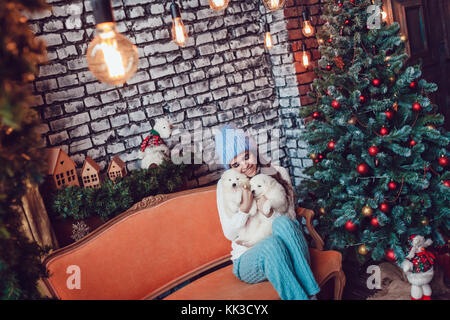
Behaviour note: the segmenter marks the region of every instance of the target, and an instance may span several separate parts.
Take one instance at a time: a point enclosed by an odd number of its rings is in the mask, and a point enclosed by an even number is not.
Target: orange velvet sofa
[[[84,238],[68,246],[57,250],[45,259],[44,263],[49,272],[49,277],[43,280],[53,298],[60,299],[153,299],[208,270],[214,270],[169,295],[164,299],[209,300],[264,300],[279,299],[278,295],[271,284],[267,281],[256,284],[247,284],[237,279],[232,272],[232,264],[218,268],[230,260],[231,243],[222,233],[216,202],[216,186],[210,186],[175,193],[148,197],[135,205],[125,212],[104,224]],[[310,249],[312,269],[318,283],[321,287],[326,283],[334,284],[334,299],[341,299],[345,281],[341,263],[342,259],[341,254],[335,251],[322,251],[323,242],[312,226],[311,221],[313,214],[311,210],[297,208],[297,214],[306,218],[306,225],[317,247]]]

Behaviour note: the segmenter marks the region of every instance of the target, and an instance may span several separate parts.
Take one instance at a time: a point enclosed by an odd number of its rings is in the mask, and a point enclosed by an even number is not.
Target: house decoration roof
[[[86,164],[87,163],[93,167],[97,172],[100,172],[100,167],[91,157],[87,156],[85,160],[85,163],[83,164],[82,171],[80,172],[84,172],[84,171]]]
[[[124,162],[116,155],[115,155],[110,162],[108,167],[107,172],[109,172],[114,161],[121,169],[124,168],[126,166]]]

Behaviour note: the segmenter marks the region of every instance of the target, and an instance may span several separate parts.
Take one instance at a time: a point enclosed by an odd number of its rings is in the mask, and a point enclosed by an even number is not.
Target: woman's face
[[[230,167],[240,173],[244,174],[248,177],[250,178],[256,175],[257,169],[257,162],[255,156],[251,153],[247,151],[245,151],[235,157],[230,163]]]

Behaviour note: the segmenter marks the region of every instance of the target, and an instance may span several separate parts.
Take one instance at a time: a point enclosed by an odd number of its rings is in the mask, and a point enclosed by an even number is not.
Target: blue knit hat
[[[229,125],[225,125],[216,133],[215,138],[215,142],[216,152],[219,158],[220,164],[222,164],[226,170],[230,168],[229,164],[235,157],[243,152],[248,151],[254,151],[254,144],[252,140],[246,135],[242,129],[238,129],[233,127]]]

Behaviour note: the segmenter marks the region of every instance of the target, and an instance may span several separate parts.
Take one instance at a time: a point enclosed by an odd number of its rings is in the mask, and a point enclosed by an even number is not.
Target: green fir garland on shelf
[[[44,160],[41,137],[37,129],[40,123],[37,113],[30,107],[34,102],[31,90],[31,83],[37,73],[37,65],[45,56],[45,44],[37,39],[27,24],[23,11],[36,11],[48,8],[44,0],[1,0],[0,5],[0,140],[0,300],[9,299],[37,299],[42,297],[37,288],[37,281],[46,274],[40,259],[46,251],[35,243],[30,241],[20,232],[21,220],[19,212],[14,208],[21,203],[21,198],[25,194],[27,181],[39,183],[43,180],[43,167]]]
[[[421,78],[421,65],[406,66],[405,44],[401,37],[399,25],[382,23],[380,29],[368,29],[367,22],[370,14],[366,11],[372,0],[341,1],[325,0],[322,17],[326,22],[317,34],[321,55],[316,72],[318,76],[313,83],[311,95],[317,103],[300,109],[301,117],[310,119],[302,138],[308,142],[308,151],[313,164],[304,171],[308,177],[299,192],[303,197],[305,205],[313,206],[319,214],[319,231],[326,236],[326,247],[346,252],[353,247],[361,263],[368,258],[378,261],[385,258],[399,263],[403,261],[408,249],[408,235],[415,234],[432,237],[436,247],[445,244],[444,235],[448,235],[450,224],[450,196],[448,163],[450,135],[442,126],[444,119],[438,112],[438,107],[431,102],[428,95],[437,90],[437,86]]]
[[[189,176],[195,166],[182,164],[178,165],[174,164],[170,161],[165,161],[159,166],[146,170],[133,170],[128,175],[123,178],[117,178],[115,182],[108,179],[101,183],[100,187],[95,189],[72,186],[57,191],[46,201],[49,212],[53,217],[66,218],[70,217],[78,220],[96,216],[105,221],[110,219],[128,209],[134,204],[151,195],[170,193],[178,191],[184,187],[185,177]]]

